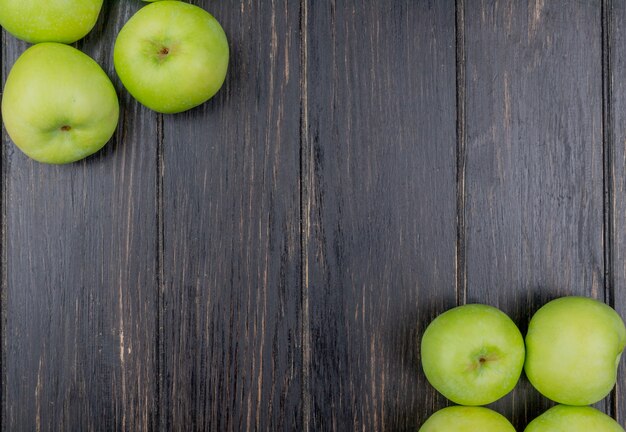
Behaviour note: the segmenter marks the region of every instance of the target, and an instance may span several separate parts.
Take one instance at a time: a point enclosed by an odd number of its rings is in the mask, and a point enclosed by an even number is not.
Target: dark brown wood
[[[506,311],[524,332],[531,314],[550,299],[571,293],[604,299],[602,83],[601,1],[494,1],[466,0],[465,23],[467,81],[466,233],[467,301],[492,304]],[[509,418],[519,430],[550,405],[523,378],[517,390],[493,406]]]
[[[300,90],[299,3],[289,0],[276,0],[270,2],[244,1],[236,6],[229,2],[202,1],[196,3],[206,8],[221,22],[229,38],[231,49],[230,68],[225,86],[213,100],[191,112],[163,118],[163,302],[163,388],[161,409],[163,430],[233,431],[252,430],[282,431],[299,430],[302,422],[301,398],[300,309],[300,217],[299,171]]]
[[[226,30],[233,53],[225,88],[209,103],[181,115],[160,116],[138,105],[118,83],[112,65],[112,47],[118,29],[142,5],[141,1],[107,2],[95,30],[77,46],[104,66],[119,90],[123,113],[115,139],[98,155],[68,166],[45,166],[28,160],[2,135],[2,243],[2,431],[243,431],[414,431],[447,401],[428,384],[420,368],[419,341],[425,327],[438,313],[463,302],[487,303],[503,308],[525,332],[530,315],[551,298],[577,293],[606,300],[626,318],[626,60],[626,3],[612,0],[367,0],[244,0],[240,2],[192,0],[215,15]],[[523,377],[515,392],[491,406],[512,420],[518,431],[550,405]],[[624,358],[615,393],[597,406],[625,423],[626,362]],[[2,32],[0,59],[3,81],[25,44]]]
[[[154,429],[156,417],[156,280],[156,210],[155,203],[156,167],[156,117],[131,99],[118,83],[122,109],[118,132],[104,150],[82,162],[65,166],[47,166],[28,159],[3,135],[6,229],[7,284],[5,288],[5,379],[6,405],[4,409],[3,431],[128,431]],[[134,2],[108,2],[94,31],[77,46],[96,59],[113,78],[112,42],[121,25],[141,5]],[[27,45],[5,34],[3,52],[5,77],[14,61]]]
[[[453,1],[373,1],[358,3],[348,1],[310,2],[306,24],[306,53],[307,79],[305,96],[306,132],[303,150],[305,274],[304,301],[309,306],[305,332],[309,347],[304,352],[308,384],[305,398],[308,420],[304,430],[369,431],[415,431],[427,416],[446,403],[428,384],[420,370],[418,340],[426,325],[442,310],[455,306],[456,212],[455,8]]]

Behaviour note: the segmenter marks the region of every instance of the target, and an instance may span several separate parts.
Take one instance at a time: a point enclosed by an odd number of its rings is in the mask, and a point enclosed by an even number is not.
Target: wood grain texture
[[[300,281],[299,159],[300,99],[299,3],[288,0],[261,1],[250,0],[233,7],[232,2],[200,1],[195,3],[209,10],[221,23],[229,38],[231,50],[230,70],[224,87],[213,100],[196,109],[177,116],[166,116],[163,121],[163,355],[162,429],[188,431],[299,430],[301,426]]]
[[[609,193],[610,229],[609,233],[610,241],[607,246],[611,248],[611,262],[610,275],[612,279],[615,307],[622,317],[626,319],[626,84],[624,78],[626,71],[626,6],[625,2],[613,1],[606,4],[608,21],[607,34],[609,45],[608,59],[609,97],[609,124],[610,130],[608,143],[609,161],[609,168],[607,182]],[[615,395],[615,413],[620,424],[626,428],[626,357],[622,355]]]
[[[308,331],[310,352],[305,351],[308,384],[305,398],[311,412],[304,430],[319,431],[413,431],[445,401],[427,383],[419,365],[418,343],[425,326],[440,312],[455,305],[456,177],[455,9],[453,1],[370,1],[363,3],[339,0],[328,2],[309,2],[306,30],[307,87],[305,96],[307,123],[303,152],[304,210],[305,278],[305,300],[308,304]]]
[[[116,135],[104,150],[82,162],[65,166],[47,166],[28,159],[3,134],[6,219],[7,267],[5,342],[6,401],[3,431],[105,431],[150,430],[155,426],[156,403],[156,277],[156,210],[155,206],[156,162],[156,129],[155,116],[139,106],[120,90],[122,108],[120,122]],[[121,25],[140,5],[133,2],[107,2],[98,23],[91,36],[78,44],[79,48],[97,60],[113,78],[112,43]],[[3,83],[11,65],[27,46],[5,33]]]
[[[466,0],[465,23],[467,70],[466,251],[467,301],[492,304],[506,311],[524,332],[531,314],[550,299],[571,293],[604,299],[602,91],[601,1],[500,1]],[[494,406],[520,430],[550,404],[523,379],[517,389]]]

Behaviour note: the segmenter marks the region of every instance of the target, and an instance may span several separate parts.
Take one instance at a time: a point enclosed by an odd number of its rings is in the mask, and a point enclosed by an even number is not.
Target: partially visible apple
[[[30,47],[18,58],[7,78],[2,99],[2,115],[7,131],[13,142],[26,154],[39,162],[61,164],[79,160],[99,150],[112,136],[117,126],[119,111],[118,99],[113,85],[105,73],[94,60],[71,46],[57,43],[43,43]]]
[[[514,428],[508,420],[500,414],[487,408],[479,407],[452,406],[440,410],[434,413],[422,426],[418,432],[515,432]]]
[[[556,402],[568,405],[590,405],[604,398],[615,385],[618,364],[623,350],[626,344],[626,329],[624,323],[615,310],[600,301],[583,297],[562,297],[548,303],[538,310],[530,321],[526,338],[527,355],[525,365],[525,372],[533,386],[543,395]]]
[[[613,419],[607,415],[591,407],[578,407],[558,405],[551,408],[541,415],[529,423],[524,432],[624,432],[624,429]]]
[[[140,102],[152,110],[163,113],[175,113],[185,111],[203,103],[212,97],[221,87],[225,79],[229,58],[229,50],[227,38],[221,26],[213,16],[199,7],[179,1],[158,1],[142,8],[127,22],[120,32],[115,43],[114,56],[115,68],[122,82],[129,92]]]
[[[104,0],[0,0],[0,25],[13,35],[18,38],[31,43],[50,42],[72,43],[84,37],[94,27]]]
[[[421,357],[423,369],[428,380],[441,394],[457,404],[475,406],[488,404],[497,400],[511,391],[518,381],[523,367],[525,351],[523,338],[518,328],[506,314],[494,307],[477,304],[471,304],[454,308],[440,315],[426,328],[421,343]]]

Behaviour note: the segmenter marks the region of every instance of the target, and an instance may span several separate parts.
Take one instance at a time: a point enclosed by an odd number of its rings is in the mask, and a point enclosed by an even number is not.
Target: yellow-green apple
[[[624,432],[624,429],[613,419],[607,415],[591,407],[586,406],[582,407],[558,405],[551,408],[528,424],[524,432]]]
[[[143,7],[127,22],[120,32],[115,43],[114,54],[115,69],[126,89],[141,103],[151,109],[163,113],[175,113],[185,111],[203,103],[215,95],[224,82],[228,66],[229,56],[228,42],[225,33],[216,19],[202,8],[179,1],[158,1]]]
[[[434,413],[422,426],[418,432],[515,432],[514,428],[508,420],[500,414],[492,410],[482,407],[451,406],[440,410]]]
[[[94,27],[104,0],[0,0],[0,26],[4,27],[7,31],[16,37],[31,43],[50,42],[72,43],[84,37]]]
[[[497,400],[511,391],[518,381],[523,367],[525,351],[523,337],[514,322],[503,312],[492,306],[477,304],[471,304],[451,309],[438,316],[425,330],[421,343],[421,357],[424,373],[433,387],[446,397],[457,404],[475,406],[488,404]]]
[[[42,43],[30,47],[18,58],[7,78],[1,105],[2,115],[7,132],[15,144],[28,156],[40,162],[59,164],[73,162],[94,153],[104,146],[114,133],[118,122],[119,108],[118,100],[114,87],[105,73],[93,59],[73,47],[57,43]]]
[[[617,369],[621,354],[626,344],[626,329],[623,321],[614,309],[599,301],[584,297],[562,297],[548,303],[538,310],[530,321],[526,338],[527,355],[525,365],[526,374],[533,386],[547,398],[562,404],[579,406],[592,404],[604,398],[615,385]]]

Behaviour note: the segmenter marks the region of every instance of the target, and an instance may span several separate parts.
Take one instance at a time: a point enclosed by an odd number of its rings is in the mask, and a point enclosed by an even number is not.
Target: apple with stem
[[[13,35],[18,38],[31,43],[49,42],[72,43],[84,37],[94,27],[104,1],[102,0],[0,0],[0,25]]]
[[[104,146],[114,133],[118,122],[119,106],[116,92],[107,75],[93,59],[71,46],[57,43],[42,43],[30,47],[18,58],[7,78],[1,103],[2,115],[7,132],[18,148],[31,158],[44,163],[62,164],[76,161],[94,153]]]
[[[589,406],[580,407],[572,406],[558,405],[551,408],[529,423],[524,432],[624,432],[624,429],[613,419],[607,415]]]
[[[482,407],[451,406],[440,410],[434,413],[422,426],[418,432],[474,432],[478,431],[483,432],[515,432],[514,428],[506,418],[493,410]]]
[[[626,342],[626,328],[623,321],[614,309],[599,301],[584,297],[562,297],[548,303],[538,310],[530,321],[526,338],[527,355],[525,363],[525,372],[532,385],[547,398],[562,404],[579,406],[592,404],[604,398],[615,385],[619,361]]]
[[[421,359],[424,372],[429,382],[444,396],[457,404],[473,406],[486,405],[499,399],[511,391],[519,380],[523,366],[525,351],[523,338],[518,328],[506,314],[494,307],[478,304],[471,304],[454,308],[438,316],[425,330],[421,343]]]
[[[176,113],[188,110],[205,102],[215,95],[224,82],[228,66],[229,56],[228,42],[225,33],[216,19],[202,8],[179,1],[157,1],[142,8],[127,22],[120,32],[116,40],[114,50],[114,62],[117,73],[126,89],[142,104],[155,111],[163,113]]]

